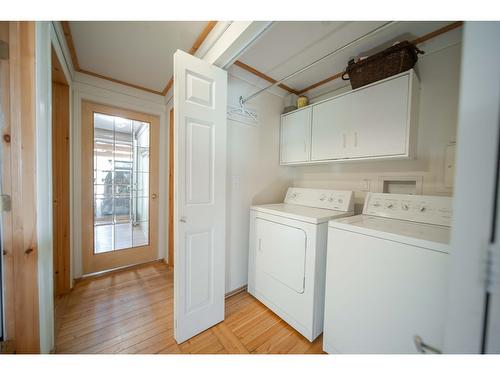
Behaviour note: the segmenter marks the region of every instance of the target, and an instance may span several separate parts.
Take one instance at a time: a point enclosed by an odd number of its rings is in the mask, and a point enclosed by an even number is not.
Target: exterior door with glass
[[[82,104],[82,148],[81,152],[82,214],[82,257],[83,273],[87,274],[150,261],[157,259],[158,165],[159,120],[155,116],[85,101]]]

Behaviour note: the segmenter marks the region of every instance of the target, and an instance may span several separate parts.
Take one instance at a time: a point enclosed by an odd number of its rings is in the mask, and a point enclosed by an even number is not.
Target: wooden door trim
[[[169,238],[168,243],[168,263],[170,267],[174,266],[174,198],[174,112],[173,107],[169,113],[169,173],[168,171],[169,180],[168,184],[169,188],[169,196],[168,201],[169,205],[168,222],[168,234]]]
[[[69,137],[70,106],[69,97],[69,86],[61,81],[61,77],[57,75],[53,75],[52,80],[52,126],[53,202],[53,236],[54,295],[59,296],[69,292],[71,288],[70,263],[70,170],[69,158],[70,154]],[[54,66],[60,65],[56,54],[52,51],[53,73],[54,71]],[[59,68],[58,72],[63,72]]]
[[[159,159],[158,155],[159,149],[159,125],[160,121],[158,116],[122,108],[111,106],[90,101],[82,100],[81,159],[82,209],[82,257],[83,275],[120,267],[152,261],[158,258],[157,246],[158,242],[158,198],[153,205],[150,199],[149,216],[149,245],[94,255],[93,232],[93,128],[93,113],[96,112],[150,123],[150,167],[149,184],[150,188],[149,195],[158,194],[159,184],[158,176],[159,172],[158,165]],[[121,259],[117,259],[117,253]]]
[[[3,103],[3,108],[6,113],[7,127],[2,129],[3,155],[8,157],[4,161],[3,181],[4,192],[11,194],[11,213],[4,213],[4,260],[6,300],[6,338],[13,341],[15,353],[36,353],[40,352],[38,285],[38,259],[36,208],[37,199],[36,192],[36,131],[35,112],[36,108],[35,91],[35,22],[6,22],[1,25],[2,39],[8,28],[9,60],[2,62],[2,75],[6,75],[9,82],[3,87],[7,94],[2,101],[8,96],[8,103]]]

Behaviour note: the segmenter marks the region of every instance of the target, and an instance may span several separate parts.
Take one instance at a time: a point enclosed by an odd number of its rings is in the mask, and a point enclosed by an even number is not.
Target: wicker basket
[[[356,63],[352,60],[350,60],[345,72],[342,77],[343,80],[349,80],[353,89],[355,89],[386,78],[395,75],[413,68],[418,59],[418,54],[425,53],[419,49],[413,44],[407,41],[403,41],[395,45],[369,57]]]

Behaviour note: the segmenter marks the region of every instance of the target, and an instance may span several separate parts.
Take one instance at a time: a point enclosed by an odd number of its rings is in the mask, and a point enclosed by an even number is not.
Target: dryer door
[[[265,273],[294,291],[298,293],[304,293],[305,284],[306,233],[303,229],[271,221],[265,219],[257,218],[256,223],[257,246],[256,263],[257,270]]]

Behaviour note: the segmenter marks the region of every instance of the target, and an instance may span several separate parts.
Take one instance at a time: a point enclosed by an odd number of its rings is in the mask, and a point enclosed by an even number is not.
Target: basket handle
[[[421,50],[415,45],[413,46],[416,53],[416,55],[421,54],[425,54],[425,52]]]
[[[343,79],[341,80],[348,81],[351,79],[348,77],[348,74],[347,70],[345,71],[344,72],[341,77]],[[346,77],[347,74],[347,79]]]

